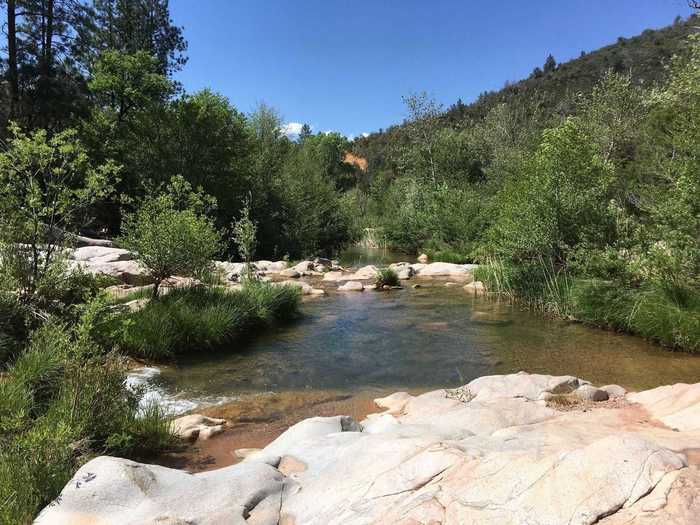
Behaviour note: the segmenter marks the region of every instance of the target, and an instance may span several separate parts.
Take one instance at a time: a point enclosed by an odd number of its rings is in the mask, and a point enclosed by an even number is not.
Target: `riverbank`
[[[207,417],[226,420],[224,432],[207,439],[195,441],[182,450],[166,454],[153,459],[153,463],[194,473],[218,469],[241,462],[246,450],[261,449],[276,439],[290,427],[310,417],[329,417],[343,413],[359,422],[378,409],[373,399],[389,394],[389,390],[376,390],[351,393],[339,391],[290,391],[279,393],[264,393],[248,396],[240,400],[199,409],[197,413]]]
[[[597,388],[576,377],[521,374],[481,377],[458,389],[442,389],[415,396],[399,392],[375,401],[385,411],[358,422],[347,416],[309,418],[293,426],[259,452],[249,453],[242,463],[192,476],[175,470],[101,456],[84,466],[64,489],[57,503],[46,508],[36,523],[60,525],[79,522],[134,524],[158,519],[218,522],[307,524],[410,523],[552,524],[556,523],[617,525],[631,522],[692,524],[699,514],[700,384],[667,386],[631,395],[614,385]]]
[[[582,322],[594,327],[622,332],[642,337],[667,348],[690,353],[700,352],[700,291],[694,282],[675,279],[672,275],[662,275],[636,282],[632,279],[606,280],[598,278],[589,278],[561,268],[557,269],[544,263],[518,266],[494,259],[475,270],[476,278],[484,282],[490,291],[506,299],[550,317]]]

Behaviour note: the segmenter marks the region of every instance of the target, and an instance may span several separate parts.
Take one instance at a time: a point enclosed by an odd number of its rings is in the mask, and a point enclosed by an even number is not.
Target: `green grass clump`
[[[583,282],[576,286],[574,297],[576,318],[590,323],[636,334],[673,348],[693,352],[700,352],[700,291],[689,285],[672,281],[650,281],[637,288],[623,286],[618,283],[591,280]]]
[[[123,314],[117,321],[119,325],[113,334],[122,349],[131,355],[154,360],[169,358],[175,355],[220,348],[225,345],[234,347],[253,331],[293,317],[298,312],[299,292],[295,287],[270,285],[266,283],[250,282],[239,291],[231,291],[220,288],[190,288],[176,289],[164,296],[149,302],[142,310]]]
[[[494,258],[475,269],[475,279],[484,281],[489,289],[513,301],[553,316],[579,320],[593,325],[638,335],[672,348],[692,352],[700,352],[700,290],[694,285],[669,278],[665,280],[650,280],[635,286],[616,281],[581,278],[574,278],[562,270],[558,271],[551,265],[541,262],[535,264],[515,266]]]
[[[72,329],[59,322],[49,321],[34,332],[27,346],[0,381],[0,510],[0,524],[30,523],[40,509],[52,501],[80,466],[95,455],[108,454],[140,459],[173,446],[176,440],[163,413],[156,406],[143,410],[139,408],[140,394],[127,389],[124,382],[126,371],[123,359],[111,353],[105,353],[89,336],[90,328],[83,323]]]
[[[380,289],[384,286],[400,286],[400,281],[397,272],[391,268],[386,267],[378,270],[377,275],[375,281],[375,288]]]
[[[474,278],[485,283],[489,290],[532,309],[554,317],[567,317],[571,316],[572,304],[571,300],[573,282],[570,276],[563,270],[557,268],[549,262],[542,259],[532,263],[516,265],[507,263],[499,259],[493,258],[475,269]]]
[[[27,307],[20,302],[15,295],[8,293],[0,292],[0,368],[17,354],[27,339],[29,335],[30,328],[33,323],[31,313]]]

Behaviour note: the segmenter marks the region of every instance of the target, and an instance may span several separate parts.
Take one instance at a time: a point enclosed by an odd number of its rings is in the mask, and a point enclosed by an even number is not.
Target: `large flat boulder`
[[[325,525],[405,524],[548,525],[695,524],[700,513],[700,476],[697,456],[684,453],[700,448],[700,432],[692,421],[699,404],[698,385],[676,385],[634,394],[621,393],[607,402],[575,394],[595,387],[578,377],[519,374],[481,377],[457,389],[437,390],[416,396],[401,392],[375,401],[384,410],[357,423],[347,416],[313,418],[297,423],[263,449],[246,451],[241,464],[202,474],[192,474],[110,458],[98,458],[84,466],[65,488],[57,503],[44,509],[37,524],[95,523],[100,525],[147,523],[271,523]],[[574,401],[560,409],[552,400],[563,397]]]
[[[412,265],[418,276],[426,277],[447,276],[466,276],[473,273],[473,269],[477,269],[478,265],[470,264],[458,264],[439,262],[435,262],[433,263],[420,265],[418,264]]]
[[[185,472],[153,465],[147,465],[113,457],[103,456],[92,460],[79,469],[53,505],[47,506],[35,522],[41,525],[113,525],[175,524],[195,523],[199,525],[220,525],[225,523],[245,525],[251,517],[268,513],[271,507],[279,508],[285,478],[278,470],[262,462],[253,462],[194,475]]]
[[[700,430],[700,383],[696,384],[678,384],[670,386],[664,386],[643,392],[628,395],[628,400],[641,404],[652,416],[667,426],[685,431]]]
[[[131,260],[127,260],[108,262],[90,260],[77,263],[83,270],[93,274],[101,274],[113,277],[123,283],[135,286],[140,286],[150,284],[152,280],[143,267],[138,262]]]
[[[71,254],[71,259],[78,261],[114,262],[118,261],[131,260],[133,259],[133,254],[127,250],[112,247],[96,246],[86,246],[75,249]]]

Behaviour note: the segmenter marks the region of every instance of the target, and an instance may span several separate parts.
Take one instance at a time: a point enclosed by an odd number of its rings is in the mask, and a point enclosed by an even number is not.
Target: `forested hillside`
[[[502,103],[525,112],[537,112],[540,116],[571,114],[577,111],[577,99],[583,94],[588,94],[607,71],[628,75],[634,85],[650,87],[663,80],[666,74],[665,67],[671,58],[687,47],[687,39],[700,24],[696,17],[685,20],[679,18],[670,26],[656,30],[648,29],[640,35],[627,39],[620,37],[617,42],[591,52],[582,51],[580,57],[560,64],[551,56],[544,58],[543,65],[535,66],[530,77],[514,82],[507,82],[501,90],[482,93],[476,101],[466,105],[460,99],[445,110],[442,119],[444,126],[460,128],[472,126],[487,117],[490,111]],[[381,169],[391,165],[389,148],[408,140],[405,126],[398,124],[387,129],[356,139],[353,144],[353,151],[367,158],[372,167]]]

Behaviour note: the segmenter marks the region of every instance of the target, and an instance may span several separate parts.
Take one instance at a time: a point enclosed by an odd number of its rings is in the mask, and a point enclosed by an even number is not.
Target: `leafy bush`
[[[126,370],[123,360],[112,353],[104,353],[89,336],[92,318],[87,314],[74,330],[56,322],[47,322],[34,333],[28,346],[11,367],[6,378],[0,381],[0,502],[0,523],[29,523],[40,509],[54,499],[79,466],[95,454],[111,454],[134,458],[142,458],[174,445],[176,441],[163,414],[155,407],[142,412],[139,408],[140,393],[127,390],[124,381]]]
[[[375,288],[380,289],[384,286],[399,286],[400,283],[397,272],[391,268],[387,267],[388,268],[382,268],[378,270],[376,279],[375,280]]]
[[[151,300],[142,310],[123,314],[116,321],[117,327],[113,329],[113,336],[121,348],[132,355],[153,359],[170,358],[177,354],[211,350],[225,347],[238,350],[243,339],[254,330],[267,326],[277,321],[288,320],[296,314],[299,300],[298,288],[287,286],[275,286],[250,280],[240,291],[211,288],[176,289],[157,300]]]
[[[2,286],[19,293],[26,300],[30,300],[39,287],[47,285],[46,281],[59,281],[65,272],[61,262],[65,255],[63,249],[70,245],[70,236],[65,232],[70,228],[76,228],[86,224],[88,210],[113,191],[111,184],[118,170],[111,161],[95,167],[88,157],[86,150],[77,138],[77,131],[70,129],[49,136],[45,129],[26,134],[15,124],[10,125],[11,138],[5,150],[0,153],[0,277]]]
[[[586,242],[593,244],[603,244],[607,241],[613,224],[607,206],[612,175],[612,165],[599,156],[594,142],[578,119],[570,118],[556,128],[546,130],[543,135],[543,141],[533,158],[523,166],[525,172],[520,176],[509,181],[497,195],[498,217],[489,231],[490,251],[514,261],[531,262],[540,257],[551,258],[562,263],[566,261],[570,247]]]
[[[27,306],[21,303],[14,294],[4,293],[0,292],[0,368],[16,354],[19,352],[29,335],[29,331],[35,320],[32,318],[31,313]]]
[[[172,275],[187,276],[198,276],[210,269],[212,260],[220,250],[221,235],[215,228],[213,222],[190,205],[183,209],[172,191],[162,194],[154,199],[146,200],[137,212],[126,216],[123,227],[123,235],[120,240],[121,245],[135,253],[137,259],[147,270],[154,282],[153,295],[157,296],[161,282]]]
[[[463,253],[471,255],[475,251],[488,223],[487,215],[483,211],[483,200],[477,191],[468,187],[458,187],[411,178],[405,178],[392,183],[386,189],[376,188],[378,223],[385,233],[389,245],[408,253],[417,253],[421,251],[429,251],[431,247],[449,247]]]

